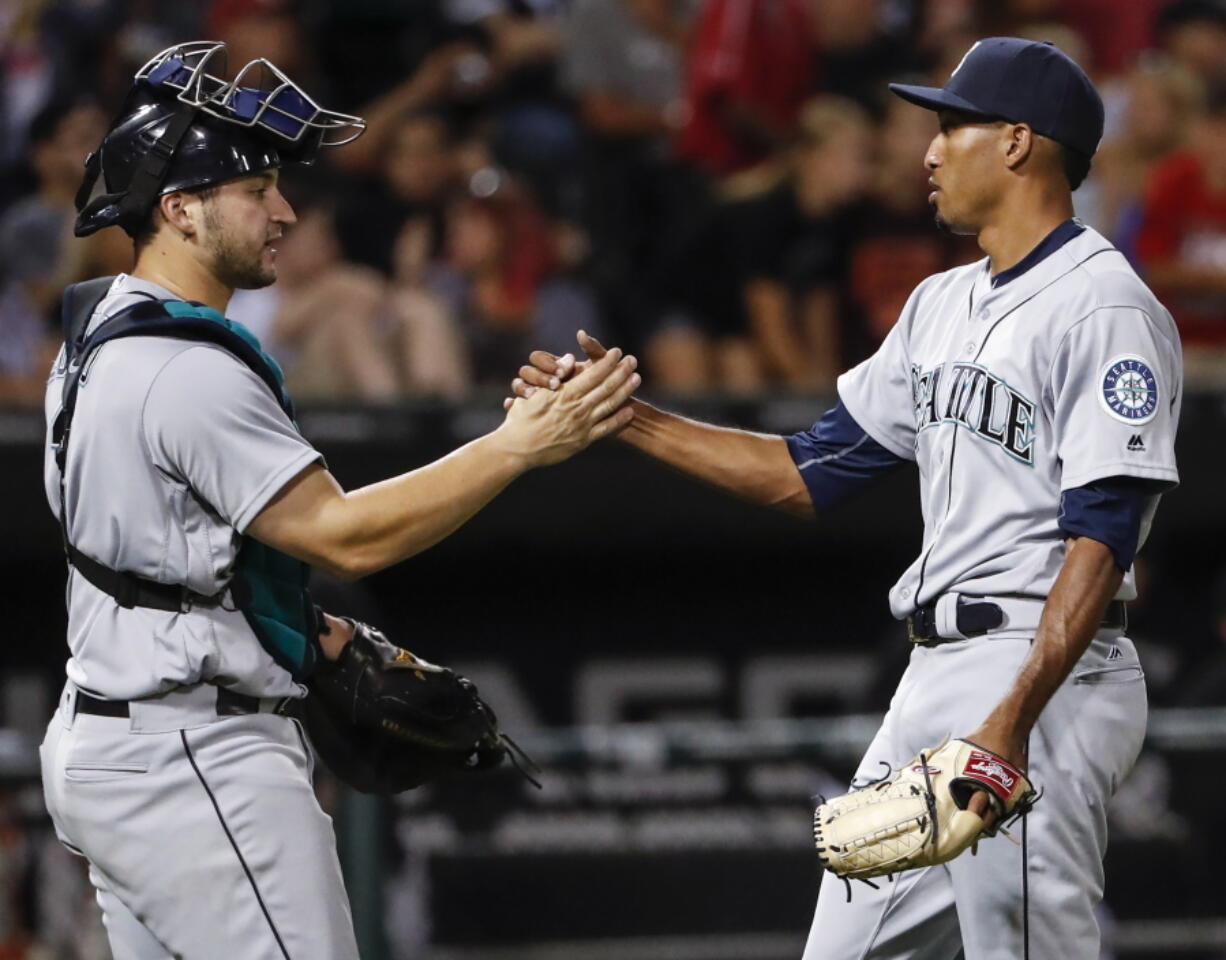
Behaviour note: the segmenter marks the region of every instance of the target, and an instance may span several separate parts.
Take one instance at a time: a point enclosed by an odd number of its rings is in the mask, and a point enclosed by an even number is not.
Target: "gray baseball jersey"
[[[924,531],[922,552],[890,591],[891,611],[900,618],[943,594],[1047,596],[1063,564],[1065,545],[1058,521],[1061,492],[1117,475],[1154,481],[1159,489],[1178,483],[1173,446],[1182,396],[1181,349],[1173,321],[1117,250],[1095,230],[1087,229],[1008,283],[993,286],[987,259],[928,278],[913,292],[896,325],[875,355],[839,378],[838,393],[846,409],[867,434],[892,453],[918,463]],[[1131,570],[1116,597],[1123,600],[1136,598]]]
[[[283,486],[321,456],[298,432],[260,378],[225,349],[212,344],[157,337],[134,337],[100,347],[82,378],[67,466],[67,529],[75,547],[103,564],[163,583],[186,584],[197,593],[213,595],[229,582],[242,532]],[[79,687],[109,699],[142,699],[203,681],[226,684],[238,692],[257,697],[301,696],[301,687],[271,659],[233,604],[173,613],[144,608],[126,609],[73,571],[68,582],[68,678]],[[90,320],[90,330],[143,293],[174,300],[174,294],[151,283],[121,274]],[[48,384],[45,409],[49,426],[60,409],[64,359],[62,351]],[[44,458],[45,489],[52,510],[59,515],[59,472],[49,443]]]

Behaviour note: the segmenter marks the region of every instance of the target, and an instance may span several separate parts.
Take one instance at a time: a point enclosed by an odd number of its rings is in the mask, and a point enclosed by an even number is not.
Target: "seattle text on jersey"
[[[911,374],[917,445],[922,431],[940,423],[954,423],[1001,448],[1012,457],[1032,466],[1035,422],[1035,404],[981,364],[966,362],[941,363],[927,372],[913,364]]]

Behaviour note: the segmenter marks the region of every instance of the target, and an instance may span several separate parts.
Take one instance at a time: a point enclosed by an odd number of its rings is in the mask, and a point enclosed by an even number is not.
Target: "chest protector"
[[[220,606],[226,588],[211,596],[193,593],[184,585],[160,583],[130,572],[114,570],[77,550],[69,539],[65,491],[68,447],[81,375],[94,351],[104,344],[124,337],[155,336],[213,343],[229,351],[264,382],[292,422],[295,414],[279,365],[263,351],[252,333],[208,306],[176,300],[160,300],[150,296],[119,311],[87,334],[90,319],[115,278],[105,277],[65,288],[62,311],[66,364],[61,411],[52,425],[51,440],[60,475],[60,522],[63,544],[70,565],[94,586],[113,597],[123,608],[142,607],[182,613],[194,606]],[[310,566],[251,537],[243,536],[228,589],[234,602],[271,658],[300,681],[311,675],[320,656],[318,614],[307,588]]]

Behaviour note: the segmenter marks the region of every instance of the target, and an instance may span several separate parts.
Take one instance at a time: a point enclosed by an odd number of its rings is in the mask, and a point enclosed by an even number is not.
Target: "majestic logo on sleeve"
[[[924,372],[919,366],[912,366],[912,388],[917,437],[926,429],[941,423],[954,423],[1002,449],[1012,457],[1028,465],[1033,465],[1036,404],[980,364],[958,362],[941,364]]]
[[[1156,377],[1145,361],[1131,356],[1123,356],[1111,361],[1102,369],[1100,399],[1105,409],[1110,415],[1123,422],[1134,425],[1146,423],[1154,417],[1158,408],[1159,393]]]

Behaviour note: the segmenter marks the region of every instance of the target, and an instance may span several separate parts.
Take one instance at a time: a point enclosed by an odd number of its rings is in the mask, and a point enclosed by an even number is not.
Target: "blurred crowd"
[[[35,403],[57,341],[57,300],[64,283],[131,268],[131,244],[114,228],[85,241],[71,239],[72,204],[85,154],[96,146],[136,67],[167,44],[197,38],[226,40],[233,69],[260,55],[278,64],[328,107],[361,113],[370,123],[364,138],[283,179],[299,219],[279,253],[279,280],[272,288],[238,294],[229,314],[253,328],[286,367],[297,397],[380,404],[419,394],[458,398],[473,388],[504,384],[531,347],[567,351],[581,328],[638,352],[654,390],[677,392],[829,389],[837,373],[874,350],[920,278],[981,256],[972,239],[938,234],[927,206],[923,157],[936,125],[932,115],[888,96],[886,82],[901,78],[941,84],[976,37],[1005,34],[1052,40],[1089,69],[1105,98],[1108,130],[1088,181],[1076,194],[1077,214],[1124,250],[1178,318],[1194,383],[1226,383],[1226,0],[508,0],[183,0],[11,0],[0,9],[0,402]]]

